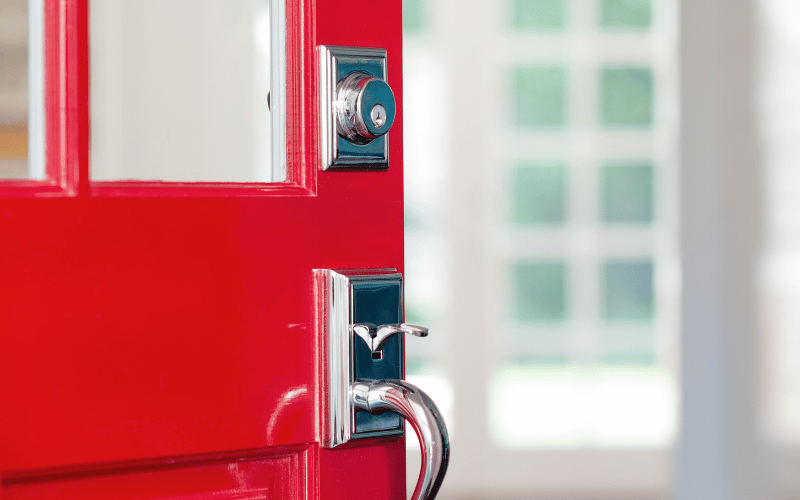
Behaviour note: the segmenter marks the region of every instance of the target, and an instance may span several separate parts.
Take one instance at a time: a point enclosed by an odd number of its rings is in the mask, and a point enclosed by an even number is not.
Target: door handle
[[[404,421],[408,422],[417,433],[422,453],[422,466],[412,500],[433,500],[441,487],[449,463],[450,447],[446,426],[439,410],[430,397],[417,387],[402,380],[404,374],[403,333],[423,338],[428,335],[428,328],[402,323],[402,275],[392,269],[362,270],[340,270],[321,269],[316,271],[322,333],[326,355],[324,367],[326,396],[323,408],[323,445],[330,449],[351,441],[404,435]]]
[[[404,324],[386,325],[378,326],[368,323],[353,325],[353,332],[363,339],[370,348],[373,353],[380,352],[386,342],[392,335],[405,333],[420,337],[426,337],[430,331],[426,328],[421,326],[403,323]]]
[[[351,402],[357,409],[376,414],[388,412],[398,414],[410,423],[417,434],[421,449],[422,465],[419,477],[411,500],[431,500],[435,498],[443,481],[448,466],[450,450],[448,433],[443,419],[437,407],[427,394],[413,385],[401,380],[380,380],[376,381],[360,380],[353,383],[351,387]]]

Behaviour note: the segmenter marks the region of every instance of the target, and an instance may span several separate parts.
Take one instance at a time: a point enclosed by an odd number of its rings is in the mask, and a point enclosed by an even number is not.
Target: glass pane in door
[[[273,182],[285,179],[283,158],[275,144],[282,144],[277,109],[282,109],[283,82],[280,67],[284,57],[272,58],[272,53],[281,54],[283,47],[282,4],[264,0],[103,0],[91,3],[91,109],[92,117],[91,174],[92,180],[146,180],[192,182]]]
[[[43,108],[42,7],[41,0],[0,0],[0,179],[44,179],[43,144]]]

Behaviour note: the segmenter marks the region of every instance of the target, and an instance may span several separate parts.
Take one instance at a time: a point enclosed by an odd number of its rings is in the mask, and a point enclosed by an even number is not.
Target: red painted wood
[[[404,450],[401,440],[372,441],[335,450],[320,449],[320,338],[316,327],[312,275],[313,268],[403,267],[402,112],[390,136],[390,170],[383,172],[320,172],[316,48],[318,43],[388,48],[390,82],[402,110],[401,1],[321,0],[289,3],[288,181],[279,185],[128,183],[89,183],[88,0],[46,0],[46,84],[48,182],[0,182],[0,466],[3,498],[192,498],[214,494],[237,498],[404,499]],[[286,490],[301,477],[303,489]],[[272,495],[276,488],[300,493]]]
[[[307,497],[314,488],[313,479],[315,474],[312,449],[306,449],[293,451],[277,451],[273,453],[257,455],[234,461],[218,460],[199,460],[188,466],[184,464],[161,464],[153,466],[131,467],[113,470],[109,473],[80,474],[70,473],[52,474],[45,480],[30,480],[23,478],[15,478],[8,481],[4,490],[5,500],[26,499],[49,500],[86,500],[108,498],[119,500],[167,499],[172,500],[202,500],[210,497],[223,500],[294,500]]]
[[[389,500],[405,500],[405,448],[402,440],[384,441],[374,440],[368,445],[348,446],[344,449],[320,450],[318,473],[319,477],[320,499],[329,499],[342,500],[354,498]]]

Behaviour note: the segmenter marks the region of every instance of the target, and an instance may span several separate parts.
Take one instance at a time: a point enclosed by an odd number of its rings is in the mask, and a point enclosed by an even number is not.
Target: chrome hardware
[[[351,401],[356,408],[373,413],[391,412],[400,415],[414,427],[421,447],[422,465],[418,480],[411,500],[434,499],[438,492],[448,467],[450,450],[448,433],[443,419],[436,405],[423,391],[412,385],[400,380],[379,380],[377,381],[356,381],[351,387]]]
[[[320,300],[320,323],[326,356],[326,389],[328,399],[323,409],[323,446],[333,448],[352,440],[383,436],[399,436],[403,434],[403,422],[408,421],[417,433],[422,451],[422,468],[412,500],[434,499],[439,490],[449,462],[449,439],[445,424],[437,407],[424,392],[403,380],[402,342],[404,333],[424,337],[428,335],[428,328],[402,323],[402,276],[393,269],[338,271],[322,269],[314,271],[318,296]]]
[[[371,356],[373,343],[355,342],[355,325],[364,324],[365,320],[356,320],[355,301],[359,288],[372,287],[383,289],[394,289],[397,302],[396,308],[385,308],[393,316],[373,322],[387,324],[401,323],[402,276],[393,269],[344,271],[320,270],[315,271],[319,296],[321,300],[321,327],[324,331],[328,401],[324,410],[325,418],[323,424],[325,446],[332,448],[356,438],[395,435],[403,435],[402,419],[398,418],[396,424],[386,422],[377,429],[357,430],[357,411],[350,401],[351,383],[360,378],[403,378],[401,351],[401,336],[388,335],[382,343],[382,359],[373,361]],[[382,370],[380,376],[362,377],[369,368],[384,368],[392,362],[397,362],[396,370]],[[366,353],[366,357],[371,366],[356,366],[360,345]]]
[[[373,324],[365,323],[353,325],[353,332],[363,339],[373,353],[379,352],[385,343],[392,335],[396,334],[405,333],[419,337],[426,337],[430,331],[427,328],[420,326],[408,324],[388,325],[384,325],[379,327]]]
[[[370,116],[372,122],[377,128],[382,128],[389,118],[388,117],[386,108],[380,104],[375,104],[371,111]]]
[[[386,82],[365,72],[358,71],[349,74],[337,84],[337,99],[335,106],[337,113],[337,132],[350,141],[357,144],[366,144],[388,132],[394,122],[395,108],[394,95]]]
[[[381,49],[348,47],[319,46],[322,169],[343,168],[388,169],[388,139],[385,135],[393,125],[396,111],[396,103],[391,89],[387,83],[386,51]]]

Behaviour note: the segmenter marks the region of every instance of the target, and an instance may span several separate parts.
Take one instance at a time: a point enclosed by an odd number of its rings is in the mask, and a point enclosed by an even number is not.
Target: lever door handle
[[[413,385],[401,380],[379,380],[375,381],[357,380],[351,386],[351,402],[357,409],[376,414],[390,412],[403,416],[414,428],[418,437],[422,453],[422,466],[418,481],[411,500],[432,500],[436,497],[445,475],[449,461],[450,448],[447,430],[443,419],[437,407],[427,394]]]
[[[440,489],[449,463],[450,445],[446,427],[440,412],[432,400],[420,389],[403,381],[403,341],[394,335],[408,334],[421,337],[428,336],[428,328],[402,323],[402,275],[393,270],[334,270],[315,270],[325,348],[326,396],[323,407],[323,446],[331,449],[355,439],[404,435],[403,418],[413,427],[419,439],[422,453],[422,468],[411,500],[433,500]]]
[[[378,326],[368,323],[361,323],[353,325],[353,332],[363,339],[370,348],[372,352],[376,352],[380,351],[385,343],[392,335],[397,334],[405,333],[419,337],[426,337],[430,331],[425,327],[405,323],[399,324],[393,324]]]

